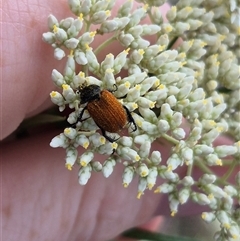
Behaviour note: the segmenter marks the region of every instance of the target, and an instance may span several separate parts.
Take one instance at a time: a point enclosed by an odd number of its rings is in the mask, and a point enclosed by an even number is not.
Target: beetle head
[[[101,89],[100,86],[93,84],[88,86],[87,86],[83,88],[80,92],[80,94],[81,102],[79,103],[83,104],[100,98]]]

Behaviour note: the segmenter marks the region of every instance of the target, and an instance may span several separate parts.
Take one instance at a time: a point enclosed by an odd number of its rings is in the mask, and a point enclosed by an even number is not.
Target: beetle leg
[[[102,134],[108,141],[113,142],[114,142],[120,138],[118,138],[114,139],[110,137],[107,135],[105,130],[100,127],[99,127],[101,130]]]
[[[112,90],[108,89],[108,91],[112,93],[116,91],[117,91],[118,88],[116,84],[113,84],[113,87],[116,89],[110,89]]]
[[[127,114],[128,120],[128,122],[133,124],[134,126],[133,132],[134,131],[138,130],[137,129],[137,126],[130,112],[127,107],[123,105],[124,108]]]
[[[83,121],[82,118],[83,115],[85,110],[87,107],[88,106],[85,106],[80,113],[78,117],[76,122],[70,126],[74,127],[72,128],[75,128],[77,123],[80,121]]]

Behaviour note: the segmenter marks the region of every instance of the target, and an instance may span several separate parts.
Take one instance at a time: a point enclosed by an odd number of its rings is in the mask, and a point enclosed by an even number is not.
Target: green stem
[[[152,241],[197,241],[196,239],[192,238],[177,236],[173,236],[160,233],[153,232],[137,228],[133,228],[123,233],[122,236],[124,237],[138,239],[142,239]]]
[[[167,134],[163,134],[162,137],[172,143],[176,145],[179,144],[179,141],[172,137]]]
[[[204,173],[209,174],[214,174],[213,171],[204,164],[203,161],[196,160],[198,161],[195,162],[196,166],[198,166]]]
[[[187,171],[187,176],[191,176],[192,175],[193,165],[194,164],[192,164],[188,166]]]
[[[114,36],[112,36],[112,37],[105,41],[97,47],[94,51],[95,55],[97,55],[101,50],[107,46],[117,38]]]
[[[151,21],[151,23],[154,23],[154,19],[152,13],[152,6],[148,11],[148,15]]]
[[[83,68],[83,72],[85,73],[85,76],[88,76],[88,70],[89,70],[87,65],[85,65],[81,68]]]
[[[180,37],[174,37],[169,43],[169,44],[167,49],[171,49],[178,39]]]
[[[222,183],[226,183],[228,178],[230,177],[232,173],[235,168],[236,164],[237,163],[233,161],[235,160],[233,160],[230,166],[225,174],[220,178],[219,177],[219,181],[224,182]]]
[[[235,166],[235,165],[230,168],[228,168],[232,170],[228,170],[227,174],[223,175],[225,176],[221,178],[220,178],[209,168],[201,161],[196,161],[195,164],[196,162],[196,166],[198,166],[204,173],[208,174],[212,174],[217,176],[216,184],[217,183],[222,185],[226,185],[229,184],[224,177],[226,177],[228,178],[228,174],[229,176],[233,170]]]

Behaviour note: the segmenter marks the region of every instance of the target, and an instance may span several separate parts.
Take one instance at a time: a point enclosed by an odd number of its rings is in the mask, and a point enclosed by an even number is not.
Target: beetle
[[[80,104],[84,104],[87,103],[83,109],[78,117],[77,121],[83,121],[82,117],[86,109],[89,113],[89,114],[93,119],[96,124],[100,129],[104,137],[111,142],[118,140],[110,137],[106,134],[106,131],[111,133],[115,133],[123,129],[128,122],[134,125],[133,131],[137,130],[136,124],[128,108],[120,103],[117,98],[113,95],[111,91],[105,89],[101,90],[100,86],[92,84],[84,87],[80,91],[80,100],[81,98]]]

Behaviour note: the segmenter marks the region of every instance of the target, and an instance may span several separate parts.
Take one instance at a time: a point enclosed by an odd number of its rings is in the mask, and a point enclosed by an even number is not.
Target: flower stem
[[[117,37],[113,36],[98,46],[94,51],[95,55],[97,55],[101,50],[107,46],[109,46],[109,44],[115,40],[117,39],[115,38]]]
[[[170,142],[176,145],[179,144],[179,141],[172,137],[166,134],[164,134],[161,136]]]
[[[218,180],[224,183],[227,182],[228,178],[230,177],[232,173],[235,168],[236,164],[236,162],[232,161],[232,162],[226,173]]]

